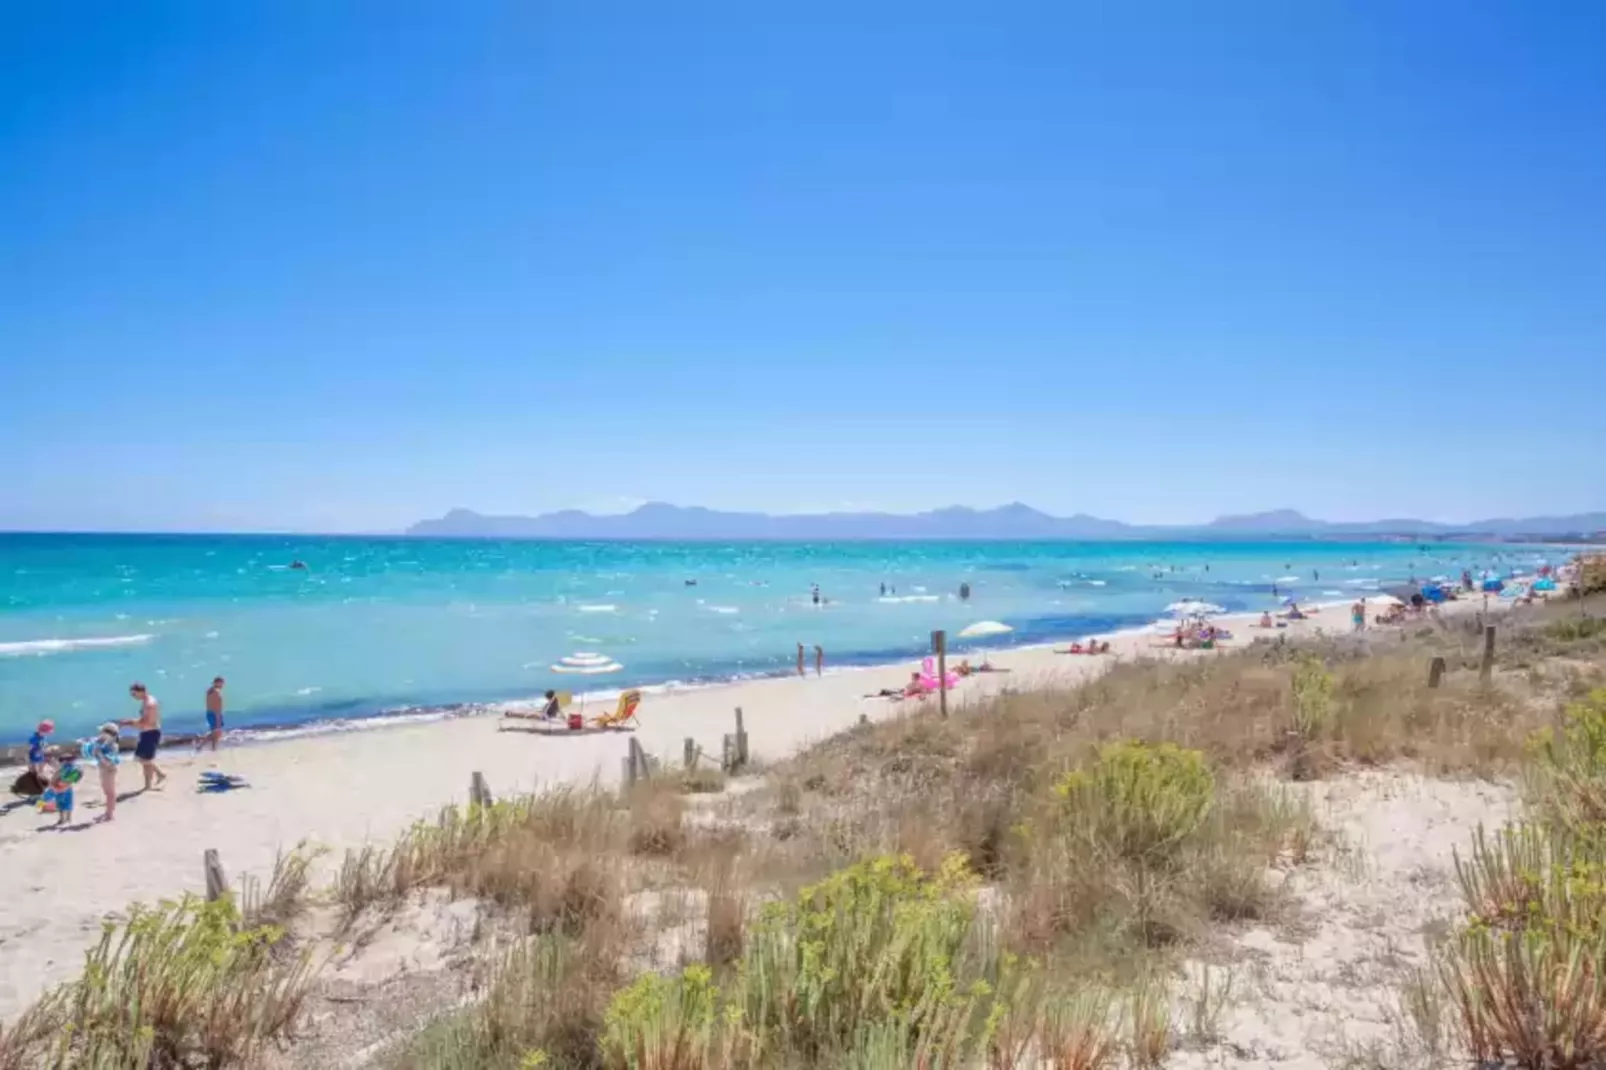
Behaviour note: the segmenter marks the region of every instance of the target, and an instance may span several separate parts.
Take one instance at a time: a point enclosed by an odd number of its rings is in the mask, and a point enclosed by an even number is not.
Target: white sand
[[[409,823],[466,796],[471,772],[482,771],[494,792],[524,791],[555,782],[617,781],[628,743],[625,734],[540,735],[502,730],[501,718],[486,716],[409,726],[331,733],[226,749],[219,757],[163,752],[160,763],[170,776],[165,789],[125,800],[111,825],[84,825],[99,814],[100,788],[92,772],[79,787],[76,831],[48,831],[54,819],[23,807],[0,816],[0,1018],[6,1021],[46,988],[75,974],[104,921],[131,904],[203,890],[202,851],[217,847],[230,879],[270,873],[276,852],[306,840],[336,850],[391,839]],[[854,724],[862,713],[879,720],[908,706],[863,696],[883,688],[902,688],[913,666],[906,665],[648,694],[641,709],[638,738],[648,753],[678,764],[683,737],[694,737],[707,754],[719,755],[722,734],[733,731],[733,709],[743,707],[753,757],[779,758]],[[1112,636],[1112,656],[1062,656],[1044,647],[995,652],[991,663],[1010,672],[975,676],[962,682],[949,701],[969,702],[1006,688],[1027,689],[1066,684],[1100,670],[1115,658],[1162,653],[1163,638],[1154,634],[1123,633]],[[1271,634],[1249,626],[1255,616],[1221,617],[1241,644],[1262,635],[1298,634],[1319,627],[1348,630],[1347,604],[1334,604],[1306,624]],[[252,787],[219,795],[195,793],[198,772],[211,767],[246,778]],[[139,786],[140,772],[130,761],[120,772],[124,792]]]

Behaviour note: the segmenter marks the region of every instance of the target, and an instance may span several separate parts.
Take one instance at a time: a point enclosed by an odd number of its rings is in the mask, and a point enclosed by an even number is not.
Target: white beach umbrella
[[[1010,626],[1001,622],[988,620],[974,623],[964,628],[958,633],[958,637],[967,639],[988,637],[1011,633],[1014,629]]]
[[[564,674],[587,675],[600,675],[619,671],[624,667],[606,655],[588,652],[577,652],[561,659],[550,667],[553,672]]]
[[[1169,604],[1166,608],[1167,612],[1179,617],[1201,617],[1225,612],[1224,607],[1196,599],[1187,599]]]

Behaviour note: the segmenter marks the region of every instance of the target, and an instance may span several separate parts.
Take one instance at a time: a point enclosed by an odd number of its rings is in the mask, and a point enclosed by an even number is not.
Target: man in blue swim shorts
[[[156,766],[155,761],[161,738],[161,714],[159,702],[141,683],[136,682],[130,686],[130,696],[140,703],[140,713],[137,719],[118,722],[125,726],[135,728],[138,732],[135,756],[139,762],[143,773],[145,790],[150,790],[165,781],[166,775]]]

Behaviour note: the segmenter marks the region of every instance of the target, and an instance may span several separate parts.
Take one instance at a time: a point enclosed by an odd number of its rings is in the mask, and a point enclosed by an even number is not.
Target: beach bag
[[[568,715],[567,720],[567,726],[569,730],[579,731],[584,727],[583,716],[577,712],[573,712]]]
[[[10,791],[17,795],[32,798],[42,796],[47,786],[36,774],[32,769],[27,769],[14,780]]]

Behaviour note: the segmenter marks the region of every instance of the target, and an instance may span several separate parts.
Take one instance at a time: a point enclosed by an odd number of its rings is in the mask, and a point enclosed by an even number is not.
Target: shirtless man
[[[214,678],[205,698],[207,731],[197,743],[197,753],[205,749],[208,743],[216,753],[223,732],[224,718],[224,700],[223,691],[225,683],[224,679],[220,676]]]
[[[137,719],[119,721],[122,726],[137,728],[138,734],[135,756],[141,766],[144,779],[144,789],[149,790],[165,781],[166,775],[154,764],[161,737],[161,713],[159,701],[138,681],[130,686],[130,696],[140,703],[140,712]]]

